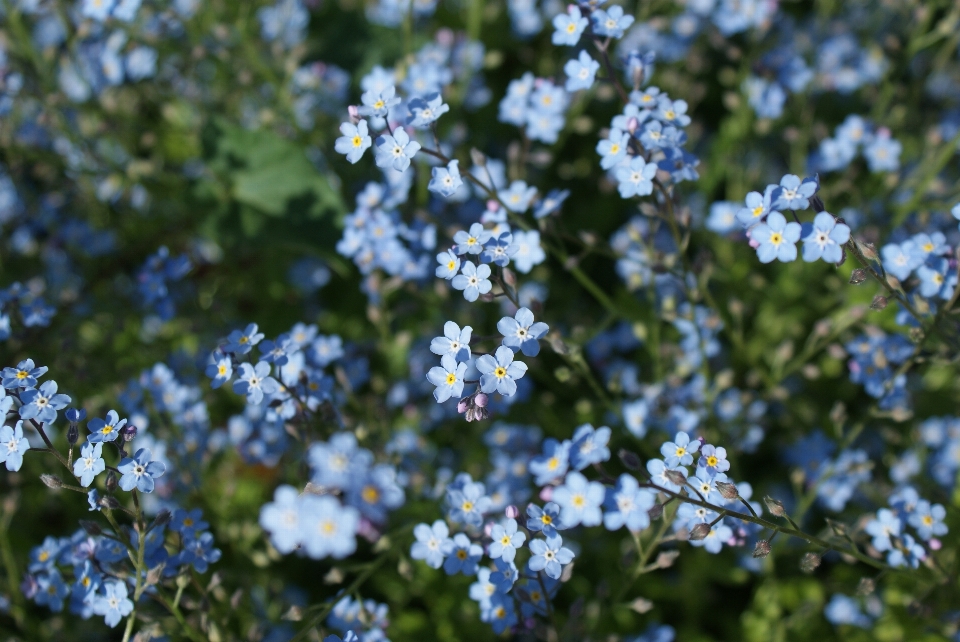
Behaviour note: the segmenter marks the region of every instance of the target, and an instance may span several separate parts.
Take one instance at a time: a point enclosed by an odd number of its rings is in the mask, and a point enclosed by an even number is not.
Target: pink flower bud
[[[553,487],[548,485],[543,488],[540,493],[539,496],[542,501],[547,502],[551,501],[553,492]]]
[[[936,551],[942,549],[942,543],[938,538],[933,538],[929,540],[928,544],[931,550]]]
[[[630,134],[632,134],[636,132],[639,126],[639,120],[635,117],[630,117],[627,122],[627,129]]]
[[[358,107],[354,105],[350,105],[347,109],[350,120],[352,124],[356,125],[361,119],[359,114]]]
[[[483,408],[487,406],[489,400],[487,394],[481,392],[477,394],[474,400],[475,405],[481,408]]]
[[[519,508],[514,505],[510,505],[506,507],[505,512],[506,517],[512,519],[516,519],[519,515]]]
[[[464,398],[459,401],[457,406],[457,410],[459,414],[463,414],[468,409],[469,405],[469,398]]]
[[[484,525],[483,530],[484,534],[486,537],[490,537],[492,532],[493,522],[486,522]]]

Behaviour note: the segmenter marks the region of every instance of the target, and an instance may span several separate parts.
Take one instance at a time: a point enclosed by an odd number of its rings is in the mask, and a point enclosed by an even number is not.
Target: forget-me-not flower
[[[503,524],[495,524],[491,530],[491,535],[492,542],[489,548],[489,554],[492,559],[502,558],[505,562],[512,562],[515,558],[517,548],[521,547],[526,539],[526,535],[522,532],[518,532],[518,524],[516,520],[511,518],[506,520]]]
[[[22,467],[23,455],[29,448],[29,442],[24,436],[22,427],[23,421],[17,421],[16,426],[3,425],[0,429],[0,462],[5,463],[7,470],[12,472],[17,471]]]
[[[554,45],[562,45],[575,46],[578,42],[582,34],[588,25],[588,19],[582,16],[580,9],[575,5],[568,6],[568,12],[557,15],[553,20],[555,31],[552,35],[552,41]]]
[[[516,385],[515,380],[523,377],[527,370],[526,364],[514,361],[514,352],[506,346],[500,346],[495,353],[495,356],[483,355],[477,360],[477,368],[481,373],[480,385],[483,392],[488,393],[496,391],[505,396],[512,396],[516,391]]]
[[[425,561],[430,568],[438,569],[443,565],[444,557],[443,549],[449,545],[449,530],[446,523],[442,520],[436,520],[431,526],[424,523],[418,524],[414,529],[414,535],[417,541],[412,545],[410,555],[412,559]]]
[[[513,318],[505,316],[501,318],[497,325],[497,329],[504,337],[502,344],[515,352],[520,350],[525,356],[534,357],[538,355],[540,348],[538,340],[544,336],[549,329],[548,324],[541,322],[534,322],[534,315],[528,308],[524,307],[518,310]]]
[[[559,579],[562,573],[562,567],[573,560],[575,554],[569,549],[562,546],[562,539],[558,534],[545,540],[541,539],[533,539],[529,545],[532,555],[528,562],[528,568],[535,572],[544,571],[547,576],[553,579]]]
[[[769,214],[765,223],[761,223],[752,229],[751,238],[758,243],[757,254],[761,263],[769,263],[777,259],[783,262],[790,262],[795,260],[797,256],[796,244],[801,234],[801,225],[795,222],[787,222],[785,218],[781,213],[774,211]]]
[[[153,491],[155,484],[154,479],[160,477],[165,473],[166,467],[163,462],[153,460],[151,450],[141,447],[132,458],[128,457],[122,459],[117,468],[122,475],[119,481],[119,487],[125,491],[131,491],[134,487],[144,493],[149,493]]]
[[[376,161],[377,166],[383,168],[392,168],[398,171],[405,171],[409,166],[412,159],[421,146],[418,142],[412,141],[406,131],[401,128],[396,128],[392,135],[384,135],[377,138]]]
[[[463,291],[465,299],[470,302],[476,301],[480,295],[488,293],[492,288],[492,284],[489,279],[491,272],[490,267],[485,264],[476,265],[471,261],[465,261],[462,267],[461,273],[453,278],[451,284],[454,289]]]
[[[354,164],[360,160],[366,150],[371,147],[372,143],[366,120],[361,119],[356,125],[349,122],[345,122],[341,124],[340,129],[342,136],[336,139],[335,144],[335,151],[339,153],[344,154],[349,162]]]
[[[565,65],[564,70],[567,76],[567,80],[565,84],[565,89],[571,92],[582,89],[589,89],[593,84],[595,80],[596,74],[600,66],[585,50],[581,50],[579,54],[578,58],[569,60]]]
[[[260,404],[263,400],[265,395],[271,395],[278,391],[281,385],[270,375],[271,365],[264,361],[260,361],[254,366],[248,363],[243,363],[238,367],[239,379],[233,383],[233,390],[238,394],[245,395],[249,404]]]
[[[621,197],[627,198],[652,194],[653,189],[652,179],[656,176],[657,167],[656,163],[648,163],[640,156],[635,156],[627,163],[620,165],[616,171],[616,177],[619,182],[618,189]]]
[[[467,362],[457,362],[450,354],[442,356],[441,366],[432,368],[427,374],[427,379],[435,386],[434,397],[438,403],[442,403],[453,396],[459,397],[463,391],[465,374],[467,369]]]
[[[81,485],[85,487],[89,487],[97,475],[105,470],[105,462],[102,456],[102,443],[85,443],[81,449],[81,456],[74,463],[73,471],[76,476],[80,478]]]
[[[452,197],[463,184],[458,165],[459,161],[454,159],[448,163],[446,167],[434,167],[432,170],[432,178],[428,185],[428,189],[446,198]]]
[[[42,383],[39,388],[28,388],[21,393],[20,398],[23,404],[18,411],[22,419],[33,419],[40,423],[50,423],[56,419],[58,410],[65,408],[70,402],[70,397],[64,394],[57,394],[58,384],[52,380]]]
[[[825,262],[838,263],[842,257],[842,245],[850,240],[850,229],[847,225],[837,222],[833,215],[826,212],[819,212],[814,220],[813,226],[809,233],[803,239],[803,261],[812,262],[822,258]]]
[[[600,482],[590,481],[581,473],[573,471],[567,475],[565,484],[554,488],[553,499],[561,508],[561,520],[565,527],[572,527],[581,524],[588,526],[594,526],[600,524],[602,520],[601,507],[605,494],[604,487]]]

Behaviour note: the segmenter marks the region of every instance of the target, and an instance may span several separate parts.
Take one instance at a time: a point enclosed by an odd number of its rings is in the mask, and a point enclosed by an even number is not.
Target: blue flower
[[[601,483],[587,480],[585,476],[578,472],[571,472],[567,475],[565,484],[554,489],[553,499],[561,508],[561,520],[565,528],[570,528],[577,525],[592,526],[599,525],[602,520],[601,506],[604,500],[605,494],[604,487]]]
[[[940,536],[944,535],[948,532],[948,528],[943,521],[946,515],[945,508],[940,504],[931,505],[930,501],[924,500],[920,500],[917,504],[914,511],[910,516],[908,521],[917,531],[918,536],[924,540],[929,540],[935,536]]]
[[[404,129],[396,128],[392,135],[381,136],[377,138],[376,163],[379,168],[392,168],[398,171],[405,171],[409,166],[412,159],[421,146],[418,142],[412,141]]]
[[[619,182],[618,190],[622,198],[629,198],[637,195],[641,196],[651,194],[653,190],[652,180],[655,176],[658,168],[656,164],[647,162],[640,156],[632,157],[629,162],[618,167],[616,171],[616,177]]]
[[[631,531],[638,532],[648,527],[650,523],[648,511],[655,504],[655,494],[649,490],[640,488],[637,480],[630,475],[622,474],[619,478],[616,488],[607,488],[604,506],[606,512],[603,517],[604,526],[609,530],[616,530],[625,526]]]
[[[809,206],[809,199],[815,195],[819,188],[818,178],[809,178],[802,180],[796,175],[789,174],[782,177],[779,185],[772,193],[773,202],[770,204],[773,210],[806,210]]]
[[[455,234],[453,239],[456,244],[456,251],[458,255],[468,254],[481,254],[484,245],[491,237],[491,233],[485,230],[481,223],[474,223],[468,231],[459,231]]]
[[[488,293],[492,288],[492,284],[489,278],[491,271],[489,266],[484,264],[477,266],[471,261],[465,261],[461,269],[461,273],[453,278],[451,284],[454,289],[463,291],[465,299],[470,302],[476,301],[480,295]]]
[[[244,331],[235,330],[229,335],[227,345],[221,349],[225,352],[241,355],[249,353],[254,345],[258,344],[264,337],[264,334],[259,332],[257,324],[251,322]]]
[[[681,100],[672,101],[665,95],[661,95],[654,116],[663,123],[673,125],[680,127],[684,127],[690,124],[691,120],[686,114],[688,107],[687,101]]]
[[[852,625],[864,628],[869,628],[872,624],[871,618],[864,614],[861,610],[860,606],[856,600],[848,596],[841,594],[835,594],[824,608],[824,615],[829,622],[835,625]]]
[[[534,266],[540,264],[546,259],[546,255],[540,243],[540,232],[537,230],[531,230],[526,232],[518,231],[514,233],[514,242],[517,247],[516,253],[512,256],[513,266],[521,273],[526,274],[530,272]]]
[[[89,442],[93,443],[114,441],[119,437],[121,429],[126,425],[127,419],[120,419],[118,413],[114,410],[110,410],[107,414],[106,420],[99,418],[95,418],[90,421],[87,426],[91,433],[87,438]]]
[[[542,486],[566,474],[569,466],[569,452],[571,445],[570,440],[559,441],[552,438],[546,438],[543,444],[543,453],[532,458],[529,465],[530,472],[536,476],[535,481],[537,485]]]
[[[449,517],[453,522],[462,523],[473,526],[480,526],[483,521],[483,515],[490,510],[491,500],[486,494],[485,485],[481,482],[466,483],[462,488],[448,488],[446,496],[446,500],[449,507]]]
[[[443,567],[447,575],[453,575],[459,572],[468,576],[476,574],[479,560],[483,557],[483,550],[481,546],[471,543],[468,537],[462,533],[458,533],[451,539],[445,540],[442,552],[446,557]]]
[[[701,444],[699,440],[690,440],[689,435],[683,432],[680,432],[676,434],[673,442],[667,442],[662,445],[660,451],[664,458],[665,463],[668,467],[672,467],[680,465],[690,465],[693,461],[692,455],[697,452]]]
[[[335,140],[335,151],[345,155],[347,160],[351,163],[354,164],[360,160],[366,150],[371,147],[372,142],[368,129],[367,121],[361,119],[357,125],[347,122],[343,122],[340,127],[340,130],[343,135]]]
[[[104,582],[103,587],[104,592],[96,596],[92,605],[94,613],[104,616],[106,625],[114,628],[121,620],[132,612],[134,606],[132,601],[128,598],[128,592],[125,583],[119,580],[109,580]]]
[[[170,530],[179,533],[184,536],[192,536],[207,529],[210,525],[202,519],[202,510],[198,508],[188,511],[182,508],[176,510],[172,515],[170,526]]]
[[[300,505],[298,499],[298,492],[294,487],[287,485],[281,485],[274,491],[274,501],[268,503],[261,507],[259,518],[259,525],[270,534],[271,544],[281,553],[285,554],[294,551],[300,543],[301,536],[300,529]]]
[[[42,575],[37,578],[38,588],[35,598],[37,604],[46,606],[55,612],[59,612],[63,610],[64,600],[70,593],[69,587],[65,584],[59,571],[55,568],[51,568],[46,574]]]
[[[929,259],[926,264],[921,266],[917,269],[917,275],[920,279],[920,294],[926,297],[939,296],[946,300],[951,298],[954,288],[957,284],[957,278],[955,274],[946,275],[949,269],[949,261],[945,258]]]
[[[339,359],[344,356],[341,337],[337,335],[319,335],[314,340],[310,346],[308,353],[318,367],[322,368]]]
[[[912,271],[920,266],[922,262],[915,254],[913,241],[909,240],[899,244],[891,243],[886,245],[881,248],[881,256],[883,268],[898,279],[902,281],[906,280]]]
[[[161,477],[165,473],[166,467],[163,462],[152,460],[152,454],[149,449],[141,448],[135,454],[133,458],[126,457],[122,459],[117,468],[122,475],[119,481],[119,487],[125,491],[130,491],[136,488],[145,494],[153,491],[155,484],[155,478]]]
[[[630,135],[619,129],[615,128],[611,130],[607,139],[602,139],[597,143],[596,152],[602,156],[600,164],[602,169],[609,169],[614,167],[627,158],[627,154]]]
[[[522,546],[526,539],[526,535],[522,532],[518,532],[518,522],[514,519],[507,519],[503,525],[497,524],[492,527],[490,536],[492,540],[489,549],[489,556],[493,559],[501,558],[507,562],[511,562],[515,559],[516,553],[516,549]]]
[[[819,212],[814,220],[813,226],[809,233],[803,238],[803,261],[812,262],[821,258],[828,263],[838,263],[842,258],[841,246],[850,240],[850,229],[847,225],[837,222],[833,215],[826,212]]]
[[[504,337],[502,344],[515,352],[520,351],[526,356],[533,357],[538,355],[540,348],[538,340],[544,336],[549,329],[548,324],[541,322],[534,322],[534,315],[528,308],[524,307],[517,311],[514,318],[502,317],[497,325],[498,330]]]
[[[915,569],[918,568],[921,560],[925,559],[926,553],[923,547],[917,543],[911,535],[907,534],[902,534],[895,546],[889,553],[887,557],[887,563],[892,567],[908,566]]]
[[[82,446],[81,451],[81,457],[75,461],[73,471],[75,476],[79,477],[81,485],[85,487],[89,487],[93,481],[96,475],[104,471],[106,465],[102,455],[102,443],[87,443]]]
[[[279,367],[287,364],[289,360],[289,355],[297,351],[297,347],[291,339],[288,333],[281,334],[275,341],[266,340],[260,344],[259,350],[263,357],[264,361],[274,364]]]
[[[100,511],[101,507],[99,503],[99,495],[98,490],[94,489],[87,492],[88,506],[88,511]]]
[[[433,338],[430,345],[431,352],[439,356],[449,355],[454,357],[458,361],[466,361],[470,359],[471,355],[470,343],[472,332],[472,326],[464,326],[462,330],[455,322],[447,321],[444,325],[444,336]]]
[[[767,218],[766,223],[762,223],[751,229],[751,238],[758,243],[757,252],[760,263],[771,263],[775,258],[783,262],[790,262],[795,260],[797,256],[796,244],[801,234],[801,226],[795,222],[787,222],[784,216],[778,212],[771,212]]]
[[[37,379],[47,372],[48,368],[44,366],[36,367],[32,359],[27,359],[19,362],[16,368],[5,367],[2,373],[2,386],[7,389],[30,388],[37,386]]]
[[[517,388],[515,380],[523,377],[527,370],[526,364],[519,362],[514,362],[514,352],[506,346],[500,346],[496,351],[495,356],[483,355],[478,359],[476,365],[482,376],[480,380],[481,390],[486,393],[490,393],[496,391],[505,396],[511,396],[516,393]]]
[[[513,239],[513,234],[508,231],[504,231],[499,236],[490,238],[485,245],[480,257],[482,263],[492,263],[505,268],[510,262],[510,258],[516,254],[519,249],[518,245]]]
[[[711,474],[728,471],[730,467],[730,463],[726,458],[726,450],[722,447],[717,448],[709,444],[703,446],[700,450],[701,455],[698,462],[698,466],[706,469]]]
[[[489,581],[494,584],[498,592],[503,593],[508,593],[512,588],[518,577],[518,569],[513,561],[505,561],[502,557],[494,560],[495,570],[489,577]]]
[[[239,379],[233,383],[233,392],[246,396],[248,403],[256,405],[262,402],[265,394],[271,395],[279,390],[279,384],[273,377],[269,376],[271,368],[270,364],[264,361],[259,361],[255,367],[246,362],[239,365]]]
[[[392,84],[380,90],[372,89],[361,94],[361,101],[362,105],[357,110],[360,115],[382,118],[388,115],[390,109],[400,103],[401,99],[396,96],[396,89]]]
[[[748,193],[745,199],[745,207],[741,208],[736,214],[736,218],[744,228],[749,228],[761,222],[761,220],[773,211],[772,204],[772,195],[778,186],[770,185],[766,189],[763,195],[758,192],[752,192]]]
[[[487,568],[480,568],[477,572],[477,581],[472,584],[469,589],[469,594],[470,598],[478,602],[481,609],[489,608],[491,598],[495,596],[497,591],[496,586],[490,581],[491,569]]]
[[[573,435],[570,456],[571,465],[573,469],[579,471],[592,464],[597,464],[610,459],[610,452],[607,445],[611,435],[611,428],[604,426],[598,429],[589,424],[584,424],[577,428]]]
[[[960,203],[958,203],[951,208],[951,215],[955,218],[959,220],[960,220]],[[958,227],[960,227],[960,224],[958,224]]]
[[[570,195],[570,190],[564,189],[553,189],[544,198],[536,203],[534,210],[534,217],[537,219],[543,218],[558,211],[564,202]]]
[[[434,167],[432,170],[432,178],[428,185],[428,189],[446,198],[450,198],[456,193],[463,183],[458,165],[459,161],[455,159],[450,161],[446,167]]]
[[[58,383],[51,380],[40,385],[39,389],[33,388],[26,389],[21,393],[20,398],[23,404],[18,411],[23,419],[33,419],[40,423],[49,423],[56,420],[58,410],[65,408],[70,402],[70,397],[63,394],[57,394]]]
[[[7,425],[0,426],[0,462],[5,462],[8,471],[17,471],[21,468],[23,460],[23,454],[30,448],[28,440],[24,436],[22,427],[23,421],[18,421],[14,427]]]
[[[559,505],[553,502],[549,502],[542,508],[534,504],[528,505],[527,510],[528,519],[526,523],[528,530],[535,532],[543,532],[544,536],[549,538],[555,536],[558,528],[562,528],[559,522],[559,517],[560,509]]]
[[[459,271],[460,265],[460,259],[452,249],[437,254],[436,259],[439,264],[435,270],[435,275],[440,278],[451,280],[456,276]]]
[[[528,568],[535,572],[544,571],[547,576],[553,579],[559,579],[562,573],[562,566],[571,562],[575,555],[571,550],[562,546],[562,538],[558,535],[545,539],[533,539],[529,545],[532,555],[528,562]]]
[[[489,602],[485,607],[481,606],[481,621],[485,622],[490,624],[494,633],[500,635],[509,630],[519,622],[515,610],[515,604],[513,600],[504,595],[497,594],[490,598]]]
[[[452,396],[459,397],[463,391],[465,374],[468,366],[465,362],[457,362],[450,354],[442,356],[440,367],[433,367],[427,374],[428,381],[435,386],[434,397],[438,403],[442,403]]]
[[[593,29],[594,33],[600,36],[615,38],[622,38],[626,29],[627,29],[634,23],[634,17],[628,14],[626,16],[622,7],[618,5],[613,5],[607,10],[599,9],[595,9],[591,17],[593,22]]]
[[[571,92],[582,89],[589,89],[593,84],[595,80],[596,74],[600,66],[585,50],[581,50],[577,59],[572,59],[567,62],[564,67],[564,71],[568,77],[565,85],[565,89]]]
[[[588,24],[588,19],[582,16],[580,9],[574,5],[568,6],[568,13],[560,14],[555,17],[552,22],[556,30],[552,35],[552,41],[554,45],[562,45],[575,46],[578,42],[581,36]]]
[[[421,129],[427,128],[443,114],[449,110],[449,106],[445,104],[439,92],[435,92],[420,98],[414,98],[409,102],[408,106],[411,116],[407,121],[409,125]]]
[[[209,532],[203,532],[198,535],[194,533],[184,539],[183,550],[180,554],[180,564],[191,564],[198,573],[205,573],[208,569],[209,563],[216,563],[220,559],[222,554],[220,550],[213,547],[214,540],[213,535]]]
[[[903,148],[900,142],[891,138],[888,131],[881,130],[871,141],[864,146],[863,152],[871,172],[896,172],[899,168],[899,157]]]
[[[425,561],[430,568],[439,569],[443,564],[445,556],[443,550],[452,544],[449,537],[449,530],[444,520],[436,520],[431,527],[424,523],[417,525],[414,529],[414,534],[417,540],[411,547],[410,555],[412,559]]]
[[[497,195],[505,207],[512,212],[521,213],[525,212],[529,207],[531,202],[536,194],[536,188],[532,186],[528,186],[524,181],[517,180],[512,182],[509,188],[499,190]]]
[[[217,389],[232,378],[233,374],[232,359],[216,350],[211,356],[213,362],[208,364],[204,373],[212,379],[211,386],[213,389]]]
[[[301,511],[299,523],[302,546],[307,555],[315,560],[330,556],[336,559],[342,559],[352,554],[356,549],[356,536],[360,523],[360,515],[358,510],[350,506],[344,506],[332,496],[305,495],[300,501]]]

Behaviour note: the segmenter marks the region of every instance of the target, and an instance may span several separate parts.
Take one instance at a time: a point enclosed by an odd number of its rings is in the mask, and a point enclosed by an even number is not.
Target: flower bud
[[[650,520],[655,520],[661,517],[664,509],[663,504],[659,503],[655,503],[647,512]]]
[[[706,523],[698,523],[689,531],[689,540],[694,541],[699,541],[705,539],[711,531],[711,526]]]
[[[872,594],[876,588],[876,583],[874,579],[866,577],[860,578],[860,580],[855,593],[859,596],[866,596]]]
[[[138,428],[133,424],[127,423],[121,430],[121,434],[125,442],[129,442],[133,440],[136,436],[138,432]]]
[[[162,527],[169,523],[172,518],[171,512],[167,509],[161,509],[159,513],[158,513],[150,527],[151,530],[158,527]]]
[[[459,401],[457,406],[457,410],[458,414],[463,414],[468,410],[469,406],[469,396],[468,398],[464,398]]]
[[[102,530],[101,526],[97,523],[93,521],[87,520],[80,520],[79,523],[81,527],[88,534],[92,536],[98,536],[102,534]]]
[[[48,487],[52,489],[58,489],[63,487],[63,483],[61,479],[55,475],[49,474],[44,474],[40,476],[42,482]]]
[[[354,105],[349,105],[347,109],[350,122],[354,125],[358,124],[361,119],[359,112],[358,107]]]
[[[481,392],[476,395],[474,399],[474,403],[477,407],[481,408],[485,408],[488,404],[489,399],[487,394]]]
[[[67,420],[72,424],[76,424],[84,420],[87,414],[85,409],[80,409],[70,408],[65,411],[64,415]]]
[[[809,199],[810,204],[816,213],[819,213],[825,211],[825,206],[822,200],[819,195],[815,195]]]
[[[635,453],[621,448],[618,452],[619,457],[624,466],[630,470],[641,470],[642,464],[640,457]]]
[[[100,504],[104,507],[110,510],[115,510],[120,508],[120,502],[114,497],[109,495],[100,499]]]
[[[75,423],[70,423],[68,428],[66,437],[67,437],[68,444],[72,447],[77,443],[79,436],[79,426]]]
[[[480,167],[484,167],[487,163],[487,159],[485,155],[479,150],[475,148],[471,148],[470,153],[472,163],[476,166]]]
[[[776,499],[775,499],[768,496],[763,498],[765,504],[768,511],[773,515],[777,517],[783,517],[786,513],[783,503]]]
[[[885,309],[888,303],[888,300],[885,296],[877,294],[873,299],[870,305],[871,310],[879,311]]]
[[[822,560],[821,556],[815,553],[808,552],[801,558],[800,565],[801,570],[806,573],[812,573],[820,564]]]
[[[116,491],[118,486],[118,482],[116,474],[113,470],[109,470],[107,474],[105,482],[105,486],[107,491],[111,493]]]
[[[852,271],[849,283],[855,285],[862,283],[867,279],[867,273],[866,269],[862,268],[857,268]]]
[[[738,490],[735,484],[727,482],[721,482],[716,482],[716,486],[722,497],[729,500],[737,499],[739,496]]]
[[[755,546],[753,553],[753,558],[764,558],[770,554],[771,550],[771,546],[769,541],[765,540],[758,540]]]
[[[681,472],[677,470],[667,470],[664,474],[667,479],[673,484],[678,486],[682,486],[686,484],[686,476]]]
[[[519,515],[519,508],[514,505],[510,505],[506,507],[505,512],[506,517],[512,519],[516,519]]]

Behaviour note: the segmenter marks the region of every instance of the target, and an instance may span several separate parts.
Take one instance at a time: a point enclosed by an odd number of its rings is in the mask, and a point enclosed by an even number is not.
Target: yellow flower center
[[[469,501],[470,500],[465,500],[462,504],[462,510],[465,512],[469,512],[473,510],[474,506],[473,502]]]
[[[754,218],[761,216],[764,210],[763,205],[755,207],[752,211],[752,214]]]
[[[664,112],[665,119],[672,120],[676,117],[676,113],[672,110],[668,110]]]
[[[455,269],[456,263],[454,260],[452,260],[448,262],[447,266],[448,270],[452,270]]]
[[[610,152],[611,154],[615,154],[619,152],[620,148],[619,144],[613,143],[610,148]]]
[[[453,373],[448,373],[446,376],[446,384],[449,385],[453,385],[456,381],[457,379],[455,374]]]
[[[548,469],[553,470],[554,470],[559,466],[559,462],[558,458],[554,457],[547,461],[547,463]]]
[[[467,559],[468,555],[467,551],[463,549],[459,549],[457,553],[457,557],[462,561]]]
[[[717,457],[713,455],[707,457],[706,462],[707,460],[707,465],[711,467],[715,467],[718,463],[718,461],[719,461]]]
[[[370,503],[375,503],[378,501],[380,494],[377,488],[373,486],[366,486],[362,492],[362,497],[365,502]]]
[[[336,524],[332,521],[329,520],[322,523],[321,528],[322,533],[326,535],[332,535],[336,530]]]
[[[552,523],[553,519],[549,514],[545,513],[541,516],[541,520],[544,525],[549,525]]]
[[[576,30],[576,23],[570,22],[572,23],[569,23],[566,29],[568,33],[573,34]]]
[[[352,143],[353,147],[360,147],[362,144],[362,140],[361,136],[357,135],[355,135],[352,140]]]
[[[219,367],[218,365],[218,374],[222,376],[226,375],[227,369],[228,368],[224,365],[220,365]]]
[[[17,379],[22,379],[20,380],[27,378],[29,373],[27,371],[21,370],[19,371],[18,371],[16,375]]]
[[[934,521],[931,515],[924,515],[922,518],[923,525],[930,526],[932,525]]]
[[[783,237],[781,233],[777,232],[772,232],[769,238],[769,242],[774,245],[780,245],[783,241]]]
[[[678,446],[676,449],[675,454],[678,457],[683,457],[686,453],[686,449],[683,447]]]
[[[500,366],[495,369],[494,373],[497,378],[503,378],[506,374],[506,370],[504,367]]]

